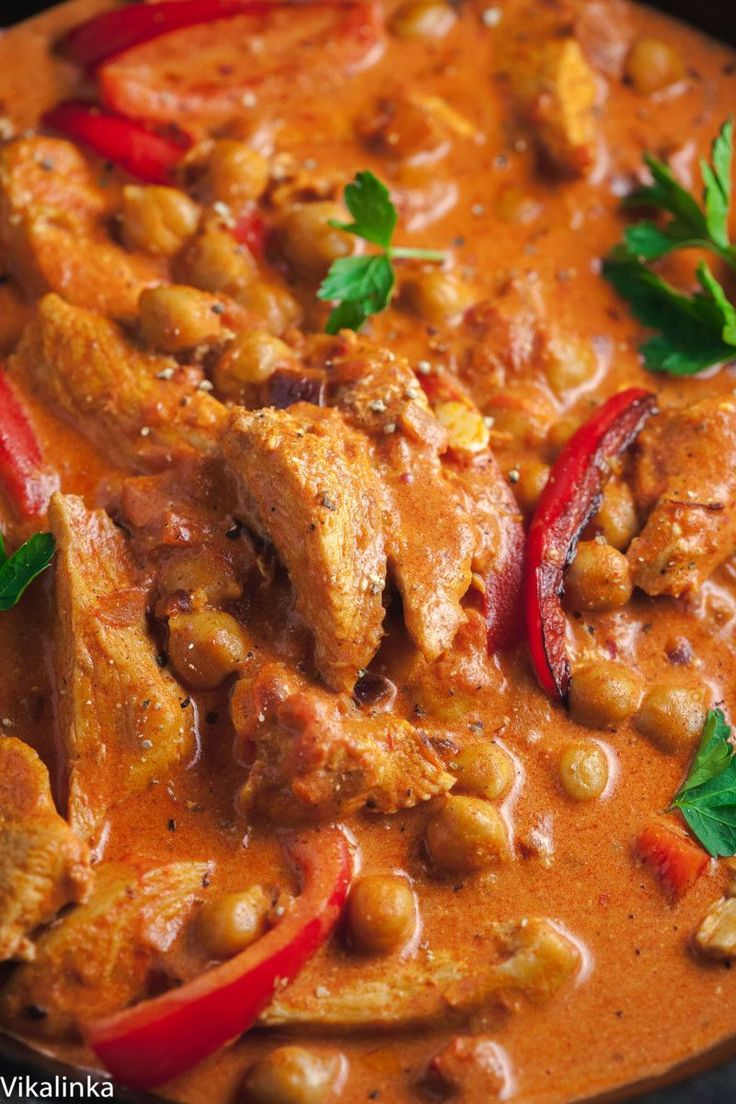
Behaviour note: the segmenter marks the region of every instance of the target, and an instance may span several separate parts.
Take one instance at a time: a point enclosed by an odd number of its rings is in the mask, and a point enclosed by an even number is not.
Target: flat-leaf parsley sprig
[[[380,247],[382,252],[362,256],[341,258],[333,262],[317,293],[318,299],[337,302],[326,323],[327,332],[333,334],[344,328],[358,330],[369,316],[381,312],[389,305],[395,282],[393,259],[411,258],[440,263],[445,259],[441,251],[394,246],[392,240],[398,216],[385,185],[371,171],[362,171],[344,189],[344,199],[353,221],[348,223],[330,219],[330,225]]]
[[[686,779],[673,800],[671,807],[680,811],[694,835],[711,855],[724,857],[736,855],[736,749],[731,741],[731,730],[720,710],[709,710],[705,721],[702,738]]]
[[[6,555],[4,541],[0,533],[0,611],[5,611],[15,606],[31,582],[50,566],[55,550],[55,543],[53,535],[49,533],[35,533],[9,557]]]
[[[724,123],[713,144],[710,162],[700,161],[703,186],[702,204],[677,182],[668,166],[650,154],[644,157],[654,182],[635,191],[626,201],[627,207],[651,206],[671,215],[662,224],[644,219],[626,229],[623,240],[604,262],[603,274],[629,304],[632,313],[641,323],[659,332],[641,346],[647,369],[687,376],[736,358],[736,308],[705,260],[696,267],[700,289],[689,296],[678,291],[648,266],[677,249],[698,248],[709,251],[736,272],[736,247],[729,237],[729,218],[732,194],[733,120]]]

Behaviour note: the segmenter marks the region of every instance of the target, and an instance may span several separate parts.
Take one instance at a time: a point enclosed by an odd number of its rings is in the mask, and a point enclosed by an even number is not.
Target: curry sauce
[[[76,881],[37,914],[10,955],[0,1009],[5,1030],[84,1068],[102,1066],[87,1042],[90,1024],[202,976],[217,959],[200,917],[224,895],[256,889],[253,945],[288,921],[301,887],[281,842],[294,831],[316,840],[342,822],[354,854],[353,896],[331,935],[244,1035],[155,1091],[177,1102],[512,1100],[543,1104],[583,1099],[667,1075],[733,1037],[731,955],[696,937],[709,910],[730,891],[730,861],[702,854],[702,872],[679,897],[637,851],[636,841],[653,822],[697,848],[671,804],[697,749],[708,709],[732,716],[735,582],[728,516],[735,516],[733,368],[680,377],[645,370],[639,348],[645,333],[600,270],[633,217],[621,201],[646,179],[645,152],[663,159],[687,190],[700,193],[699,165],[736,100],[734,51],[651,9],[622,0],[294,5],[173,30],[85,71],[58,46],[66,32],[109,6],[74,0],[1,36],[0,341],[10,383],[39,440],[45,470],[60,490],[38,514],[24,517],[8,494],[0,500],[0,528],[12,550],[40,528],[55,533],[56,563],[0,620],[0,755],[17,738],[46,763]],[[516,561],[550,469],[574,432],[612,396],[634,386],[656,394],[657,410],[617,460],[565,578],[566,649],[573,671],[568,704],[539,687],[523,632],[488,651],[488,595]],[[365,247],[328,221],[345,220],[344,187],[364,171],[386,184],[398,215],[397,244],[442,252],[443,261],[396,259],[394,297],[359,332],[324,333],[331,307],[316,294],[330,264]],[[39,122],[60,100],[98,98],[188,147],[167,185],[142,182]],[[720,501],[677,580],[649,524],[678,491]],[[294,1043],[316,1062],[317,1096],[298,1082],[285,1096],[253,1064]],[[93,905],[101,897],[89,963],[49,941]],[[679,287],[693,286],[691,256],[676,254],[662,268]],[[371,876],[393,877],[380,903],[356,895]],[[13,841],[30,821],[0,809]],[[0,859],[0,902],[16,868]],[[370,908],[390,913],[377,935]]]

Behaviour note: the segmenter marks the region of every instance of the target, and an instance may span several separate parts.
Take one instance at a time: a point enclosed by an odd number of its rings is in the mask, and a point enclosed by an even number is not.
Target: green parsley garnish
[[[36,533],[9,557],[5,553],[4,539],[0,533],[0,611],[5,611],[15,606],[31,582],[40,574],[50,566],[55,550],[54,537],[49,533]]]
[[[671,807],[680,811],[694,835],[711,855],[724,857],[736,855],[736,749],[730,741],[731,730],[720,710],[709,710],[705,721],[701,743],[691,765],[687,778],[673,800]]]
[[[368,317],[385,309],[389,304],[395,283],[395,276],[392,260],[402,258],[413,258],[439,263],[445,259],[441,251],[392,246],[391,242],[397,223],[398,216],[385,185],[370,171],[356,173],[354,180],[344,188],[344,200],[353,220],[349,224],[330,219],[330,225],[380,247],[382,252],[362,256],[341,258],[333,262],[317,293],[318,299],[337,302],[326,324],[327,332],[333,334],[344,328],[358,330]]]
[[[725,122],[712,146],[711,162],[700,161],[704,188],[701,203],[677,182],[668,166],[649,154],[645,158],[654,182],[635,191],[626,201],[626,206],[651,206],[671,215],[662,225],[646,219],[627,228],[624,239],[604,262],[603,274],[629,304],[632,313],[641,323],[659,332],[641,346],[647,369],[687,376],[736,358],[736,308],[706,262],[699,263],[696,274],[701,288],[689,296],[678,291],[647,266],[675,250],[694,247],[710,251],[736,272],[736,247],[729,238],[729,215],[732,191],[731,174],[733,143],[733,120]]]

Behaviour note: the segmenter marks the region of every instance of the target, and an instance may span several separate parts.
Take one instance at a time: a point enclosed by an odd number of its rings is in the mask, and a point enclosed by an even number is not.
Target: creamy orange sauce
[[[483,875],[440,880],[428,869],[422,846],[426,807],[388,817],[362,814],[351,821],[365,872],[405,871],[414,882],[421,912],[423,948],[468,947],[488,922],[546,915],[572,935],[584,952],[584,969],[570,990],[548,1002],[471,1023],[470,1028],[492,1035],[507,1053],[518,1099],[528,1104],[558,1104],[659,1076],[736,1034],[734,978],[727,968],[695,958],[689,942],[709,905],[724,892],[725,874],[715,862],[683,900],[670,905],[649,870],[634,862],[631,842],[652,816],[666,808],[682,779],[687,758],[659,754],[630,724],[595,734],[614,768],[603,799],[577,805],[561,794],[555,766],[560,750],[569,739],[589,735],[537,688],[523,647],[499,659],[496,686],[478,695],[471,719],[502,740],[518,764],[518,780],[504,807],[518,848],[516,860]],[[615,182],[638,169],[644,151],[677,151],[697,187],[697,163],[736,100],[736,58],[731,50],[644,6],[630,5],[635,36],[656,35],[677,47],[687,61],[687,77],[670,93],[647,99],[617,80],[610,80],[600,110],[602,162],[589,179],[559,181],[540,173],[528,140],[509,121],[508,93],[498,76],[500,28],[482,24],[479,5],[465,4],[453,31],[443,40],[398,41],[389,35],[382,59],[341,86],[338,99],[316,87],[281,120],[278,147],[326,172],[371,168],[391,185],[426,187],[428,176],[369,150],[355,134],[353,122],[379,97],[410,89],[442,97],[470,122],[479,139],[455,137],[452,152],[431,171],[435,187],[445,189],[446,214],[400,225],[401,244],[454,249],[455,262],[479,300],[492,295],[509,275],[533,278],[561,331],[592,342],[598,356],[598,373],[557,400],[556,418],[584,414],[616,389],[636,384],[656,389],[662,405],[680,405],[735,388],[732,368],[706,379],[673,380],[645,373],[637,351],[642,333],[612,290],[599,277],[599,263],[625,227]],[[104,854],[111,861],[136,852],[161,863],[176,858],[215,859],[217,890],[290,880],[273,833],[237,823],[231,805],[244,770],[233,763],[225,693],[196,694],[201,744],[198,762],[114,810]],[[638,595],[621,611],[571,619],[570,642],[576,658],[617,656],[650,683],[673,674],[666,650],[680,636],[691,642],[693,659],[683,677],[709,686],[713,702],[735,711],[736,581],[728,565],[715,574],[694,606]],[[47,579],[19,608],[0,617],[0,717],[4,726],[39,749],[54,768],[52,690],[48,670],[51,588]],[[48,51],[62,30],[106,6],[93,0],[77,0],[0,36],[0,110],[21,128],[32,126],[42,110],[79,87],[78,71]],[[344,1104],[371,1099],[399,1104],[418,1100],[416,1082],[426,1061],[455,1031],[311,1038],[309,1046],[341,1049],[350,1060]],[[247,1065],[287,1036],[275,1032],[255,1031],[160,1092],[169,1099],[195,1104],[235,1100]],[[105,500],[104,481],[116,481],[99,457],[54,418],[34,408],[47,453],[60,461],[63,490],[83,494],[90,506]],[[429,358],[452,364],[457,334],[432,330],[398,306],[373,320],[371,336],[416,361]],[[329,987],[338,970],[369,977],[391,966],[354,958],[337,937],[308,967],[299,985]],[[496,428],[491,440],[504,474],[550,452],[544,442],[520,441]],[[504,223],[497,213],[503,191],[511,184],[535,199],[539,211],[527,224]],[[406,640],[394,627],[376,663],[394,678]],[[506,0],[502,23],[523,18],[521,0]],[[56,1052],[85,1063],[90,1055],[60,1045]],[[402,694],[401,709],[411,716],[412,695]]]

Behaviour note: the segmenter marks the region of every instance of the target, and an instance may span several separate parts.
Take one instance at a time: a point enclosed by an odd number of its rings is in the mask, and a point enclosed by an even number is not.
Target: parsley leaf
[[[687,376],[736,358],[736,308],[709,267],[703,261],[696,270],[700,289],[689,295],[679,292],[647,266],[677,249],[694,247],[710,250],[736,271],[736,245],[730,244],[728,224],[732,190],[731,182],[733,123],[730,119],[722,127],[712,146],[711,162],[700,162],[704,185],[702,205],[677,182],[668,166],[652,156],[645,157],[654,182],[638,190],[627,199],[627,206],[651,205],[670,214],[671,218],[662,224],[643,219],[625,230],[623,242],[604,261],[603,274],[629,304],[633,315],[643,324],[659,332],[641,346],[647,369]]]
[[[722,127],[712,146],[711,163],[700,161],[704,186],[702,208],[694,196],[678,183],[668,166],[651,155],[645,155],[645,161],[653,177],[653,184],[641,187],[624,201],[627,207],[652,206],[671,214],[672,218],[663,225],[644,220],[629,228],[624,235],[626,245],[633,254],[646,260],[655,260],[678,248],[700,247],[710,249],[736,269],[736,250],[729,242],[728,221],[731,198],[731,175],[733,122],[729,119]]]
[[[352,223],[343,223],[336,220],[329,220],[331,225],[388,249],[396,226],[398,216],[385,185],[370,171],[356,173],[355,180],[346,186],[344,192],[345,203],[354,220]]]
[[[720,710],[710,710],[707,715],[700,745],[691,765],[687,778],[673,800],[671,807],[679,810],[697,839],[711,855],[724,857],[736,855],[736,750],[730,740],[731,730]]]
[[[731,198],[731,177],[733,134],[733,120],[729,119],[723,126],[712,147],[712,166],[701,160],[701,172],[705,187],[704,197],[707,227],[711,238],[723,248],[733,250],[730,246],[728,221]]]
[[[398,247],[391,244],[398,217],[386,186],[370,171],[356,173],[354,180],[345,187],[344,200],[354,221],[348,223],[329,219],[330,225],[382,248],[382,253],[341,258],[333,262],[317,293],[318,299],[337,302],[329,317],[326,327],[327,333],[336,333],[343,328],[358,330],[371,315],[379,313],[389,305],[396,280],[392,260],[398,258],[415,258],[436,262],[444,260],[443,253],[432,250]]]
[[[36,533],[11,556],[7,557],[2,536],[0,534],[0,611],[5,611],[15,606],[31,582],[41,573],[49,567],[55,551],[55,542],[51,533]]]
[[[332,311],[326,327],[328,333],[336,333],[342,328],[358,329],[369,316],[384,309],[390,300],[395,280],[394,272],[389,257],[385,254],[340,258],[333,263],[318,292],[318,298],[325,300],[341,300],[340,304]]]
[[[736,308],[727,298],[724,290],[703,262],[697,270],[701,291],[688,296],[679,292],[623,249],[614,251],[604,263],[603,274],[629,304],[632,313],[639,321],[660,333],[646,341],[641,348],[647,369],[678,375],[689,375],[711,366],[736,358]]]

